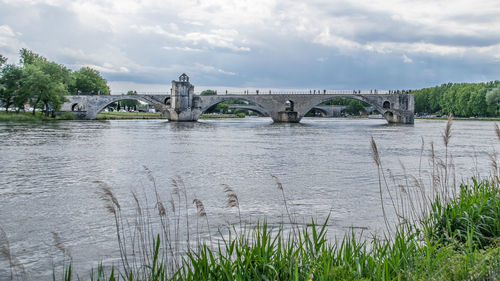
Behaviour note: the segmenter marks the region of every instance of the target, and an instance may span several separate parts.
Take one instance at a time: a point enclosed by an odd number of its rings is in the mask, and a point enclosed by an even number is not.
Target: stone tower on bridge
[[[192,121],[198,119],[193,117],[194,88],[194,87],[189,81],[189,77],[184,73],[179,77],[179,81],[172,81],[171,98],[171,105],[168,110],[169,112],[170,120],[175,121]]]

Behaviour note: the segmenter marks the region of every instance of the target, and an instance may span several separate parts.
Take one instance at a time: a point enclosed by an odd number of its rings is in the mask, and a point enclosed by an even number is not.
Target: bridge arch
[[[92,107],[92,109],[88,108],[87,109],[87,119],[95,119],[99,113],[103,110],[108,106],[113,103],[125,100],[135,100],[143,102],[149,104],[153,106],[159,106],[156,103],[146,99],[141,96],[135,95],[118,95],[116,96],[107,96],[110,98],[103,99],[95,103]]]
[[[204,113],[209,109],[214,106],[220,103],[227,101],[233,101],[231,100],[237,101],[239,100],[248,102],[251,105],[253,105],[259,108],[259,110],[253,109],[249,109],[264,115],[270,116],[270,113],[266,108],[252,100],[253,99],[248,99],[244,97],[238,97],[232,96],[228,97],[220,96],[204,96],[204,98],[211,97],[218,97],[214,99],[209,101],[202,105],[201,109],[200,110],[200,115]]]
[[[299,112],[301,116],[305,116],[305,114],[320,104],[328,101],[343,98],[358,100],[370,105],[371,106],[376,110],[380,112],[388,121],[392,119],[388,119],[389,115],[385,115],[385,113],[390,110],[383,108],[383,104],[380,104],[365,97],[361,95],[338,95],[340,96],[331,97],[333,96],[320,97],[311,101],[308,105],[302,108],[301,108],[300,112]],[[389,117],[392,118],[392,116]]]
[[[390,109],[391,107],[391,103],[390,102],[386,100],[386,102],[385,100],[382,107],[385,109]]]
[[[328,117],[329,115],[329,111],[328,113],[325,109],[318,107],[313,107],[311,110],[306,113],[306,115],[309,114],[314,114],[315,112],[319,112],[321,115],[321,117]]]
[[[171,96],[167,96],[164,100],[164,102],[163,100],[164,105],[170,105],[171,103]]]
[[[71,106],[71,111],[75,112],[75,111],[79,112],[81,111],[85,111],[85,107],[82,105],[78,103],[73,103]]]

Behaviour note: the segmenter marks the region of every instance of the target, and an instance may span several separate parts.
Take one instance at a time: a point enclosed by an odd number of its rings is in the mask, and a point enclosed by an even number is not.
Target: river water
[[[71,254],[74,267],[82,278],[87,279],[90,267],[96,267],[99,261],[117,263],[118,255],[113,217],[105,208],[97,193],[100,180],[110,186],[125,210],[134,208],[131,192],[146,196],[152,195],[153,189],[143,165],[152,172],[161,196],[167,200],[173,191],[172,178],[181,179],[185,184],[189,202],[194,198],[202,200],[213,231],[219,226],[237,221],[237,211],[226,208],[222,183],[231,186],[239,197],[242,219],[247,223],[265,219],[270,223],[279,222],[286,216],[282,195],[272,175],[276,176],[283,185],[289,209],[299,220],[308,221],[312,218],[324,220],[330,212],[329,232],[331,236],[341,236],[352,228],[361,228],[367,233],[381,233],[383,221],[379,198],[377,170],[371,155],[370,136],[376,140],[384,166],[401,173],[400,162],[405,165],[409,173],[416,172],[421,160],[426,166],[429,153],[428,146],[433,141],[438,154],[443,154],[442,135],[446,122],[441,120],[416,120],[414,125],[390,126],[384,120],[370,119],[350,119],[304,118],[300,124],[273,124],[269,118],[203,120],[196,123],[173,123],[163,120],[69,121],[45,123],[0,123],[0,225],[8,239],[12,256],[23,264],[30,280],[51,279],[53,268],[61,265],[63,258],[54,241],[53,232],[57,233],[63,245]],[[449,151],[453,155],[459,179],[468,177],[478,172],[486,176],[490,170],[489,152],[500,150],[500,144],[493,129],[494,123],[485,121],[454,121]],[[0,256],[0,279],[9,278],[10,272],[6,256]],[[425,140],[426,148],[421,159],[421,137]],[[189,213],[196,218],[196,206],[190,205]]]

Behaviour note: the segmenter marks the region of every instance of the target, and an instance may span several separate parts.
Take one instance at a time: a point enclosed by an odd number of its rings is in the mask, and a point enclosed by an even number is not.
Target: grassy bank
[[[245,114],[241,113],[237,113],[239,114],[202,114],[200,117],[200,119],[211,119],[228,118],[245,118]]]
[[[99,120],[108,120],[127,119],[166,119],[160,113],[138,112],[102,112],[97,115],[96,119]]]
[[[44,121],[65,120],[74,120],[75,118],[71,112],[62,114],[63,115],[57,115],[55,118],[51,117],[47,117],[40,112],[35,112],[35,115],[32,114],[32,112],[26,112],[20,111],[19,113],[15,112],[10,112],[0,111],[0,121],[6,122],[11,121],[20,121],[25,122],[23,121],[40,122]]]
[[[454,117],[454,120],[458,120],[475,121],[500,121],[500,118],[498,117],[477,117],[479,118],[473,117]],[[415,117],[415,119],[421,119],[440,120],[446,120],[449,118],[447,117]]]

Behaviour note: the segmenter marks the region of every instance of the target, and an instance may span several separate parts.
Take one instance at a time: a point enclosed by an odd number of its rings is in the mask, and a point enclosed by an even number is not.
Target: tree
[[[0,55],[0,67],[3,67],[1,66],[7,62],[7,58],[5,57],[1,54]]]
[[[50,111],[54,112],[57,111],[65,100],[64,96],[67,91],[67,84],[71,79],[69,70],[55,63],[44,60],[38,60],[31,64],[27,64],[24,70],[22,92],[30,101],[30,102],[33,107],[33,115],[38,106],[43,105],[46,117]]]
[[[484,96],[485,95],[480,92],[472,92],[469,99],[468,105],[470,109],[470,112],[472,116],[484,116],[486,113],[486,102]]]
[[[120,105],[129,109],[133,108],[135,111],[136,107],[141,103],[137,100],[133,99],[128,99],[130,100],[123,100],[119,102]],[[126,95],[137,95],[137,92],[135,91],[129,90]]]
[[[79,91],[86,93],[99,93],[103,95],[109,95],[110,91],[108,86],[106,80],[101,77],[100,73],[96,70],[92,69],[88,67],[84,67],[79,70],[73,73],[74,82],[68,90],[72,93],[76,93]]]
[[[25,48],[23,48],[19,51],[20,55],[20,62],[23,66],[27,66],[28,65],[33,64],[38,61],[48,61],[44,57],[40,55],[35,53],[32,51]]]
[[[200,93],[200,95],[204,96],[207,95],[215,95],[217,94],[216,91],[212,90],[208,89],[210,90],[205,90]]]
[[[23,73],[23,68],[13,65],[7,65],[1,69],[0,85],[2,86],[0,89],[0,100],[2,104],[5,108],[6,112],[8,112],[9,107],[14,104],[16,97],[20,94],[21,84]]]
[[[489,110],[493,115],[497,116],[498,114],[500,103],[500,87],[496,87],[491,89],[486,93],[485,99],[487,104],[488,104]]]

